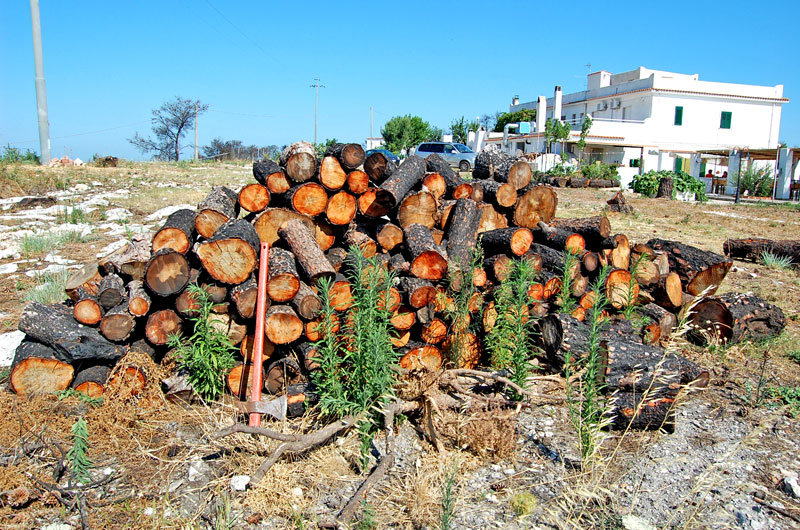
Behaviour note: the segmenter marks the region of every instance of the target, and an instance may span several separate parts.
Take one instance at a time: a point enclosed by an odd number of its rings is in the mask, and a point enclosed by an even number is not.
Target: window
[[[732,112],[723,111],[721,112],[720,127],[722,129],[730,129],[731,127],[732,116]]]
[[[641,159],[636,158],[634,159],[629,159],[629,167],[633,168],[637,168],[640,167]]]
[[[683,106],[676,106],[675,108],[674,121],[674,125],[678,126],[682,126],[683,112]]]
[[[572,116],[572,121],[575,122],[576,118],[576,114],[573,113]]]

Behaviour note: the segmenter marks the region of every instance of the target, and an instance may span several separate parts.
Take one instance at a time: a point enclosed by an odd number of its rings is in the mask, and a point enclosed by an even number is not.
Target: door
[[[447,143],[439,146],[443,148],[443,153],[439,154],[451,165],[457,166],[459,159],[459,155],[458,151],[452,143]]]

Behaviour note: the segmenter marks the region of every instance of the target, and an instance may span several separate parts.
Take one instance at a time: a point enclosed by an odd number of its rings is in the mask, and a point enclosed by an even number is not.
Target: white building
[[[690,75],[640,68],[619,74],[602,71],[588,74],[587,90],[562,95],[560,86],[556,86],[553,97],[522,103],[515,97],[509,108],[510,113],[524,109],[537,109],[537,122],[533,133],[525,135],[511,135],[505,148],[512,152],[544,152],[544,119],[555,117],[570,124],[572,130],[565,150],[577,156],[579,152],[575,146],[584,116],[592,116],[593,124],[587,138],[584,159],[620,164],[619,170],[624,182],[641,170],[680,169],[699,177],[708,171],[727,170],[728,158],[703,153],[709,151],[727,151],[748,147],[753,149],[778,148],[782,105],[790,100],[783,97],[783,85],[761,86],[701,81],[698,74]],[[487,143],[502,142],[502,138],[488,138]]]

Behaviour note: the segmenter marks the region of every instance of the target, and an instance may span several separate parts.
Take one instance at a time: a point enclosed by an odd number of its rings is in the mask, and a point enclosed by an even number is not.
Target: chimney
[[[536,132],[544,132],[546,119],[547,106],[546,97],[544,96],[538,96],[538,102],[536,118]]]
[[[512,105],[517,106],[515,105],[519,105],[520,100],[518,95],[515,95],[512,99]]]
[[[554,95],[554,101],[553,120],[561,120],[562,104],[562,91],[561,86],[555,86]]]

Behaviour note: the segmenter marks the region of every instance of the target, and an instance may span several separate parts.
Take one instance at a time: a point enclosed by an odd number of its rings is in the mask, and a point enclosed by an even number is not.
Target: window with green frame
[[[676,106],[675,109],[674,121],[674,125],[678,126],[682,126],[683,112],[683,106]]]
[[[732,113],[733,112],[723,111],[721,112],[720,127],[722,129],[731,129]]]

